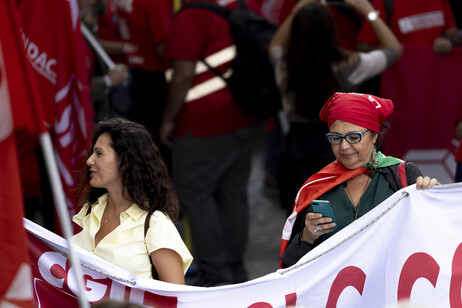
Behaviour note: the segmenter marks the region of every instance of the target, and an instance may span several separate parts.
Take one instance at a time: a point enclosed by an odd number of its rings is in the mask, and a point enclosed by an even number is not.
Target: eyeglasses
[[[366,131],[362,132],[351,132],[344,135],[341,135],[337,133],[330,133],[326,134],[326,136],[328,140],[331,144],[337,145],[342,143],[342,139],[345,139],[349,144],[353,144],[357,143],[361,141],[364,134],[371,130],[367,129]]]

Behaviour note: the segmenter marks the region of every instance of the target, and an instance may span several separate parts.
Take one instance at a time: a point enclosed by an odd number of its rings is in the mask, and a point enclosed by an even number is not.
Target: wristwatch
[[[379,11],[375,10],[373,11],[372,11],[367,14],[367,18],[370,22],[374,21],[378,18],[379,14]]]

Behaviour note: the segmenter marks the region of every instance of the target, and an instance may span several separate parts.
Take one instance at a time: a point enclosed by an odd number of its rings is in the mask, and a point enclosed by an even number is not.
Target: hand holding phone
[[[329,201],[327,200],[312,200],[311,203],[312,208],[314,213],[319,213],[323,215],[323,217],[328,217],[332,219],[332,223],[336,223],[335,227],[334,227],[330,229],[334,229],[338,227],[337,226],[334,213],[331,205]]]

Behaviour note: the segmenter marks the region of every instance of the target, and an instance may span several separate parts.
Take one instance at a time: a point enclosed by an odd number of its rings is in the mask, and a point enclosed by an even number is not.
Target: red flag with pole
[[[0,175],[0,204],[5,215],[0,215],[0,272],[2,276],[0,283],[0,307],[33,307],[33,294],[31,268],[29,263],[25,230],[23,226],[24,205],[23,200],[17,150],[14,133],[18,131],[25,131],[29,134],[37,135],[45,130],[38,96],[34,94],[35,87],[30,77],[24,51],[20,40],[15,12],[11,0],[0,1]]]
[[[22,0],[18,7],[22,32],[22,37],[27,58],[33,68],[34,74],[40,89],[40,95],[44,104],[45,118],[47,125],[50,130],[54,149],[63,186],[70,217],[76,212],[73,203],[76,185],[75,172],[81,168],[82,157],[88,146],[92,122],[93,111],[91,106],[86,59],[85,41],[80,31],[80,23],[78,5],[76,0],[49,0],[45,1],[29,0]]]

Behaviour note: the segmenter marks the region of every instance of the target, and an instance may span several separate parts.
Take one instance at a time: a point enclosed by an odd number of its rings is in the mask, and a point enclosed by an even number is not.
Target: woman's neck
[[[116,213],[120,213],[128,209],[133,203],[133,202],[124,198],[121,193],[112,193],[108,191],[107,206],[107,208]]]

